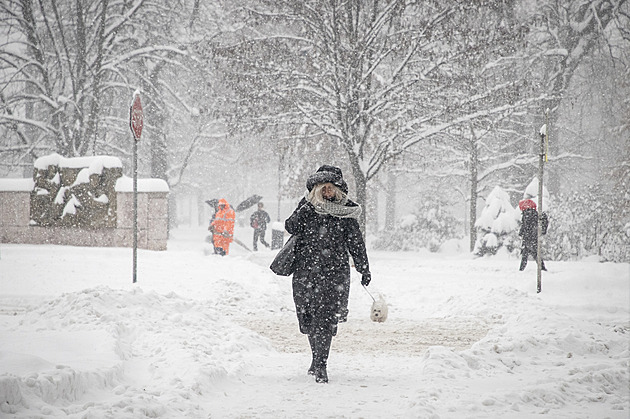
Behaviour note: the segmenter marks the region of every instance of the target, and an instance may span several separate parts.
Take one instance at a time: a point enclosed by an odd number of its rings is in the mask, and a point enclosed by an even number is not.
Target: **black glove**
[[[371,274],[370,272],[366,272],[362,274],[361,284],[366,287],[368,286],[371,280]]]

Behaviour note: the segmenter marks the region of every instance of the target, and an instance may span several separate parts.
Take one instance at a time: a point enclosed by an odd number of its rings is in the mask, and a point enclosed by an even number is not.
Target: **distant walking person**
[[[519,202],[519,207],[522,212],[522,220],[519,234],[522,238],[522,257],[519,270],[523,271],[527,265],[528,255],[532,255],[537,260],[538,218],[538,213],[536,209],[536,205],[534,201],[530,199],[526,199]],[[546,213],[543,212],[541,216],[541,231],[544,236],[546,234],[548,226],[548,219]],[[544,262],[541,257],[541,269],[547,271]]]
[[[258,250],[257,246],[258,238],[260,241],[264,246],[269,247],[271,246],[265,241],[265,236],[267,225],[271,220],[269,215],[263,208],[264,206],[262,202],[258,202],[258,210],[253,213],[250,217],[250,226],[254,229],[253,240],[253,250],[256,251]]]
[[[210,228],[213,233],[213,240],[216,251],[223,256],[229,254],[229,246],[233,239],[235,219],[235,211],[233,210],[225,199],[220,199],[218,203],[218,210],[210,226]]]

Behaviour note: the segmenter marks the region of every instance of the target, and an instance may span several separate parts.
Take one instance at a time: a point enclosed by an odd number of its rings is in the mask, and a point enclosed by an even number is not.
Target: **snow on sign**
[[[133,133],[135,140],[139,140],[140,138],[143,127],[143,112],[139,92],[135,90],[132,104],[130,108],[130,127]]]

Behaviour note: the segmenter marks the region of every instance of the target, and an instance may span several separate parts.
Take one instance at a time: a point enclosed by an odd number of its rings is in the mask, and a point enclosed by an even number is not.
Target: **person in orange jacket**
[[[213,233],[213,242],[218,254],[225,255],[229,254],[229,246],[233,239],[235,220],[235,211],[233,210],[225,199],[220,199],[218,203],[218,210],[210,226]]]

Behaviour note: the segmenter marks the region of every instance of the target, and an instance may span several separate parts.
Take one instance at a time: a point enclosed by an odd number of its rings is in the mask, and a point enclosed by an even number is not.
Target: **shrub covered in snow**
[[[437,252],[443,243],[454,238],[460,238],[461,223],[446,210],[439,202],[424,202],[412,213],[402,218],[394,231],[381,231],[373,244],[374,249],[387,250],[418,250],[425,247],[432,252]]]
[[[489,254],[494,256],[500,248],[505,247],[508,252],[513,252],[519,243],[518,236],[518,232],[520,216],[520,211],[516,209],[510,204],[509,195],[500,187],[496,186],[489,195],[486,200],[486,204],[475,224],[477,231],[477,240],[474,251],[475,254],[481,256]]]
[[[594,255],[599,256],[602,261],[623,262],[630,262],[630,208],[627,197],[620,196],[611,191],[602,195],[603,188],[599,186],[593,186],[568,195],[561,195],[554,202],[554,206],[549,210],[550,218],[549,232],[546,238],[546,252],[551,260],[573,260]]]

